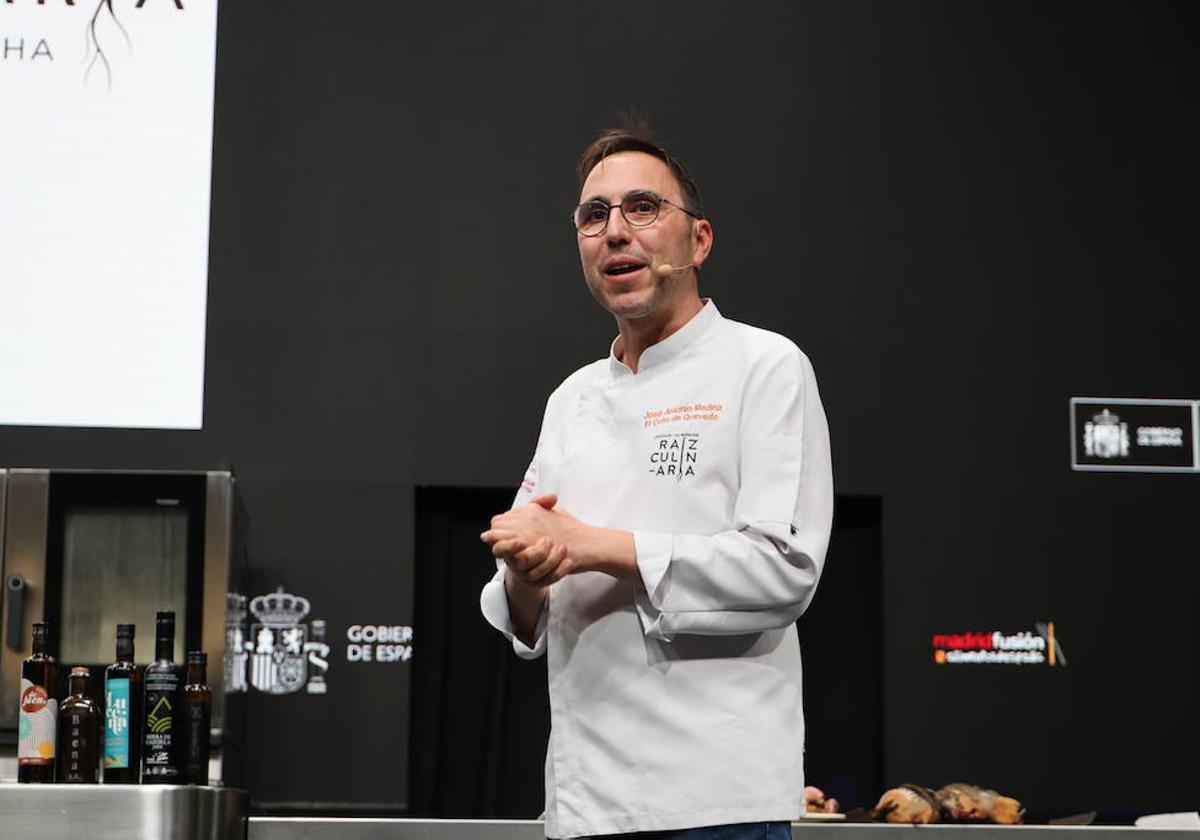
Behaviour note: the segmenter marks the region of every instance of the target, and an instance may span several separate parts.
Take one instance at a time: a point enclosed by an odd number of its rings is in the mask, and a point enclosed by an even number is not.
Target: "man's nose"
[[[628,242],[631,237],[631,229],[619,207],[612,207],[605,230],[606,241],[611,245],[616,245]]]

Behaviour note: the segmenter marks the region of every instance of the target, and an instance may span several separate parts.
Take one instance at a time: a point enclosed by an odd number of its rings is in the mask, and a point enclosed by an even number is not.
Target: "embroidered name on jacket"
[[[721,414],[724,408],[723,404],[696,402],[698,403],[687,403],[659,410],[647,410],[643,417],[643,428],[650,428],[666,424],[684,422],[714,422],[720,419]]]

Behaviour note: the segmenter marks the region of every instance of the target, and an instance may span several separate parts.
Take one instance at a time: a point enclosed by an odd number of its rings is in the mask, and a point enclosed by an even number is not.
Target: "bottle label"
[[[57,756],[60,763],[60,780],[68,783],[95,782],[97,773],[95,754],[95,719],[91,714],[78,712],[64,708],[60,725],[65,726],[65,755]]]
[[[130,766],[130,680],[126,678],[115,678],[106,680],[105,739],[104,768],[126,768]]]
[[[171,672],[147,672],[146,677],[146,711],[144,746],[144,776],[162,779],[173,779],[178,775],[173,760],[173,742],[175,735],[175,712],[178,684],[178,674]]]
[[[47,765],[52,764],[55,754],[57,711],[57,701],[49,696],[45,688],[23,677],[20,683],[20,696],[18,758],[19,765]]]
[[[203,702],[184,703],[183,711],[184,719],[183,723],[184,737],[182,745],[183,757],[181,769],[190,783],[207,784],[208,777],[210,709]]]

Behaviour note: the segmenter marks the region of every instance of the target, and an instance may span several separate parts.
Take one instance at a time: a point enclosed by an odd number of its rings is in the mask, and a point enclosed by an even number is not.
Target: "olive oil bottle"
[[[95,783],[99,781],[100,734],[101,713],[97,703],[87,695],[87,684],[90,674],[87,667],[73,667],[69,676],[69,696],[65,698],[59,710],[56,759],[57,765],[57,782],[62,783]]]
[[[187,655],[187,673],[180,704],[181,737],[180,742],[180,767],[181,781],[185,783],[204,785],[208,784],[210,748],[211,694],[206,677],[206,652],[190,651]]]
[[[116,661],[107,667],[105,675],[105,706],[104,783],[138,784],[140,773],[142,712],[142,674],[133,661],[135,626],[131,624],[117,624]]]
[[[179,669],[174,662],[175,613],[161,610],[156,616],[156,660],[146,667],[144,704],[145,718],[142,748],[143,752],[142,783],[175,783],[178,779],[177,733],[176,721],[179,698],[180,676]]]
[[[57,712],[56,687],[57,668],[54,657],[49,654],[49,624],[44,622],[34,623],[32,630],[32,656],[22,661],[19,703],[18,777],[19,782],[54,783]]]

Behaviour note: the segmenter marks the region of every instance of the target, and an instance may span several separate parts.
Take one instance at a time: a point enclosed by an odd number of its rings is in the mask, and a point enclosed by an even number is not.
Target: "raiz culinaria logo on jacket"
[[[699,456],[700,434],[692,432],[674,433],[656,435],[649,457],[649,472],[653,475],[674,477],[678,482],[688,476],[694,476]]]
[[[647,470],[651,475],[674,478],[678,482],[695,475],[698,468],[701,448],[702,428],[720,420],[724,406],[716,403],[695,402],[646,411],[643,417],[643,429],[667,427],[653,436],[647,460]]]
[[[1067,659],[1055,630],[1054,621],[1034,624],[1034,630],[1009,633],[999,630],[936,634],[932,636],[933,660],[937,665],[1042,665],[1052,667],[1066,667]]]

